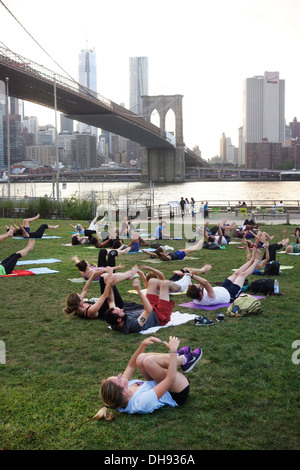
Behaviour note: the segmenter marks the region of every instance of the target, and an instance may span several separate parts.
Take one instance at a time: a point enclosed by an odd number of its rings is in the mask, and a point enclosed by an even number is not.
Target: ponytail
[[[124,404],[123,389],[110,380],[108,379],[102,381],[101,386],[100,393],[103,403],[105,403],[105,406],[99,410],[97,414],[93,418],[93,420],[99,420],[103,418],[107,421],[112,421],[116,418],[113,413],[108,411],[108,408],[113,409],[117,409],[123,406]]]
[[[101,420],[102,418],[106,420],[107,421],[113,421],[115,418],[114,414],[112,412],[108,412],[108,410],[107,406],[104,406],[104,407],[100,409],[92,419],[95,420]]]
[[[76,311],[80,302],[80,301],[79,297],[77,293],[71,293],[67,296],[66,301],[66,307],[63,308],[63,313],[67,314],[65,315],[75,314]]]

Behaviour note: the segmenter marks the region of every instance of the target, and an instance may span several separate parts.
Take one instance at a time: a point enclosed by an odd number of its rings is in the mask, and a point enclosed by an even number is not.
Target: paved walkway
[[[300,226],[300,213],[287,213],[284,217],[276,218],[269,215],[265,216],[265,218],[259,217],[257,221],[258,225],[279,225],[288,223],[292,225]],[[209,221],[209,224],[214,224],[212,223],[220,222],[225,219],[226,219],[228,223],[232,222],[236,222],[238,224],[242,224],[246,218],[237,217],[234,212],[227,212],[229,213],[221,212],[218,218],[209,216],[205,221]],[[251,217],[247,216],[248,220]]]

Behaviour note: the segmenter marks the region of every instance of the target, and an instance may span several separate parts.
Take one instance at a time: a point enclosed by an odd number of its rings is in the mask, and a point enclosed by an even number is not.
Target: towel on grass
[[[58,273],[60,272],[56,270],[52,270],[46,267],[43,267],[39,268],[35,268],[28,270],[13,270],[11,274],[1,275],[0,277],[15,277],[19,276],[36,275],[43,274]]]
[[[66,279],[74,283],[84,283],[88,281],[86,280],[82,277],[80,278],[70,278]],[[100,282],[97,280],[93,281],[91,282]]]
[[[141,334],[152,334],[159,330],[161,328],[166,328],[172,326],[177,326],[188,322],[189,321],[194,320],[194,318],[198,315],[185,313],[181,313],[178,311],[171,313],[171,317],[170,320],[166,325],[162,326],[152,327],[145,330],[140,331]]]
[[[61,260],[53,258],[48,258],[50,259],[46,259],[28,260],[22,260],[17,262],[16,264],[19,265],[39,264],[45,264],[56,263],[61,262]]]
[[[221,308],[226,308],[230,306],[232,304],[230,303],[225,303],[213,305],[207,305],[209,306],[204,305],[200,305],[195,303],[192,301],[191,302],[183,303],[184,304],[179,304],[180,307],[184,307],[194,309],[213,310]],[[252,296],[255,297],[257,299],[261,299],[265,297],[266,296]]]
[[[31,271],[27,270],[13,270],[12,273],[4,275],[1,275],[0,277],[12,277],[23,276],[31,275],[35,274]]]

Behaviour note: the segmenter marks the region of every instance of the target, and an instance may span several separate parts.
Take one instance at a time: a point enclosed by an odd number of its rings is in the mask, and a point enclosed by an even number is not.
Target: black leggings
[[[269,245],[269,257],[270,257],[269,261],[276,261],[276,251],[277,251],[283,248],[283,246],[284,245],[275,243],[276,244],[273,244]],[[265,252],[264,254],[262,259],[265,259]]]
[[[48,225],[47,224],[43,224],[34,232],[29,232],[29,238],[42,238],[43,235],[45,231],[48,227]]]
[[[6,274],[11,274],[18,260],[22,257],[20,253],[14,253],[12,254],[3,260],[2,260],[0,264],[4,267]]]
[[[115,258],[119,253],[115,250],[111,250],[107,256],[107,249],[100,249],[98,257],[98,267],[104,267],[108,266],[115,267],[116,263],[115,262]],[[123,300],[119,292],[115,286],[113,286],[113,290],[115,302],[115,305],[120,308],[123,308],[124,304]],[[107,299],[106,299],[104,303],[98,312],[99,314],[98,318],[104,320],[104,314],[107,309],[109,309],[109,305]],[[105,289],[105,284],[104,280],[101,276],[99,281],[100,285],[101,293],[102,295]]]

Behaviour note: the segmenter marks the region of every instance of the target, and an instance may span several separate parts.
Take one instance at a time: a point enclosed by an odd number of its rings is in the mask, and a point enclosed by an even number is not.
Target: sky
[[[78,81],[78,53],[87,46],[95,49],[97,60],[97,90],[99,94],[119,104],[129,105],[129,57],[148,56],[149,95],[183,95],[183,123],[185,144],[192,149],[195,145],[199,146],[203,158],[208,159],[220,153],[220,140],[222,133],[231,138],[233,145],[238,146],[238,130],[243,124],[243,83],[245,79],[258,75],[263,75],[265,71],[278,71],[281,79],[285,79],[285,116],[287,124],[297,117],[300,121],[300,89],[299,85],[300,65],[298,58],[300,39],[300,0],[185,0],[104,0],[52,0],[48,2],[37,0],[0,0],[0,41],[11,50],[62,75],[68,74]],[[39,125],[55,124],[55,111],[25,102],[25,115],[38,117]]]

